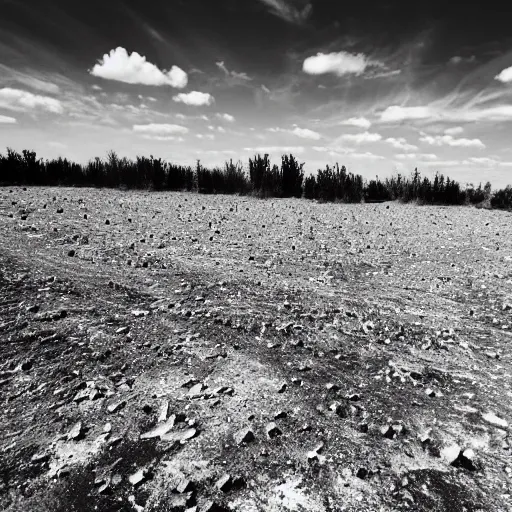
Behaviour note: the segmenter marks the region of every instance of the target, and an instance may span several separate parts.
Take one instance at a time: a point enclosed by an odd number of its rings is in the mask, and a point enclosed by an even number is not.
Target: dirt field
[[[0,418],[0,510],[37,512],[234,510],[239,511],[512,511],[512,214],[461,207],[423,207],[390,203],[363,205],[316,204],[303,200],[261,200],[240,197],[82,189],[0,188],[0,394],[4,411]]]

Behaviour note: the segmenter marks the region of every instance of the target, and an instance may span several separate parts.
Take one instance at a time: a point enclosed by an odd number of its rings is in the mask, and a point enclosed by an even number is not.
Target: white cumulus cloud
[[[0,124],[14,124],[18,121],[14,118],[9,116],[0,115]]]
[[[185,134],[189,132],[188,128],[179,125],[171,124],[160,124],[150,123],[152,124],[138,125],[133,125],[133,131],[138,133],[147,134],[155,136],[169,136],[179,134]]]
[[[243,148],[246,152],[267,153],[283,153],[281,154],[288,153],[304,153],[304,146],[261,146],[259,147],[249,147]]]
[[[358,75],[364,72],[366,68],[371,64],[364,54],[353,54],[343,51],[339,52],[334,52],[327,54],[321,53],[317,53],[317,55],[306,58],[303,63],[303,71],[308,74],[315,75],[320,75],[329,73],[341,76],[348,74],[354,74]]]
[[[359,127],[364,129],[368,129],[371,125],[372,123],[367,119],[363,117],[354,117],[346,120],[340,124],[344,125]]]
[[[290,132],[293,134],[301,138],[303,138],[313,140],[319,140],[322,136],[318,133],[309,129],[296,127]]]
[[[220,119],[224,120],[228,122],[234,122],[235,120],[234,116],[230,115],[231,114],[224,113],[222,114],[218,113],[217,116]]]
[[[512,66],[502,70],[497,76],[496,74],[495,79],[500,81],[504,83],[507,83],[512,82]]]
[[[214,98],[211,94],[196,91],[192,91],[188,93],[180,93],[172,97],[175,102],[182,103],[192,106],[201,106],[210,105],[214,102]]]
[[[464,130],[462,127],[458,126],[456,127],[449,128],[444,130],[444,133],[447,135],[457,135],[461,134]]]
[[[380,141],[382,138],[381,134],[368,132],[361,132],[363,133],[351,134],[346,134],[342,135],[339,139],[345,142],[352,142],[357,144],[364,143],[368,143]]]
[[[486,148],[485,144],[479,139],[455,138],[450,135],[436,135],[438,136],[423,135],[420,139],[420,141],[431,145],[438,146],[466,147]]]
[[[430,153],[423,153],[419,154],[413,153],[408,153],[404,154],[399,154],[395,155],[396,158],[402,160],[408,160],[429,161],[433,161],[438,159],[437,155]]]
[[[16,111],[25,111],[39,109],[58,114],[63,113],[64,109],[62,103],[58,100],[54,98],[35,94],[22,90],[7,87],[0,89],[0,107]]]
[[[386,139],[386,142],[396,149],[399,149],[403,151],[413,151],[418,149],[418,147],[414,145],[407,143],[406,139],[401,137],[402,138],[395,138],[391,137]]]
[[[157,86],[168,85],[175,88],[184,88],[188,82],[188,78],[187,73],[177,66],[173,65],[169,71],[161,70],[154,64],[147,61],[145,57],[136,52],[129,54],[126,49],[120,47],[111,50],[109,54],[104,54],[103,58],[90,70],[90,74],[106,79],[118,81],[131,84],[139,84]]]

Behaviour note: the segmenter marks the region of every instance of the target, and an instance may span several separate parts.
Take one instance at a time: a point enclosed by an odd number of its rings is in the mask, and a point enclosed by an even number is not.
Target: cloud
[[[269,94],[271,92],[269,88],[262,84],[261,87],[261,88],[265,93]]]
[[[147,61],[146,57],[135,52],[128,54],[127,50],[121,47],[119,47],[110,51],[110,54],[105,54],[101,60],[90,70],[90,74],[99,77],[110,80],[114,80],[131,84],[137,84],[157,86],[168,85],[175,88],[184,88],[188,82],[188,75],[180,68],[174,65],[169,71],[161,70],[155,65]]]
[[[50,81],[49,82],[43,74],[40,78],[33,76],[33,72],[31,73],[23,72],[2,64],[0,64],[0,81],[5,85],[11,85],[13,82],[45,93],[54,94],[58,94],[60,91],[60,87],[56,84]],[[53,79],[57,79],[61,81],[68,81],[59,75],[53,75]]]
[[[169,141],[180,142],[184,142],[184,141],[183,137],[170,136],[156,135],[145,134],[141,136],[145,139],[157,141]]]
[[[447,135],[457,135],[461,134],[464,130],[462,127],[458,126],[457,127],[449,128],[444,130],[444,133]]]
[[[433,161],[438,159],[437,155],[430,153],[424,153],[420,154],[412,153],[408,153],[404,154],[397,154],[394,156],[398,159],[403,160]]]
[[[215,135],[211,134],[196,134],[196,137],[200,139],[204,139],[215,140]]]
[[[235,120],[235,119],[232,115],[225,113],[222,114],[218,113],[215,115],[220,119],[224,120],[228,122],[234,122]]]
[[[160,124],[150,123],[152,124],[138,125],[133,125],[133,131],[137,133],[148,134],[154,136],[167,136],[179,134],[185,134],[189,132],[188,128],[179,125],[169,124]]]
[[[304,146],[265,146],[263,147],[253,147],[255,148],[248,147],[242,149],[247,152],[266,153],[300,153],[304,152]]]
[[[211,105],[214,101],[214,97],[208,93],[205,93],[196,91],[192,91],[188,93],[180,93],[177,95],[173,96],[173,101],[186,104],[192,106],[200,106]]]
[[[455,138],[450,135],[442,135],[432,136],[423,134],[423,135],[419,140],[428,144],[438,146],[466,147],[486,148],[483,142],[479,139]]]
[[[267,128],[267,131],[274,133],[287,133],[295,135],[301,138],[313,140],[318,140],[322,137],[320,133],[314,131],[309,129],[301,128],[296,125],[295,124],[293,129],[286,129],[275,127]]]
[[[405,138],[391,138],[386,138],[386,142],[396,149],[399,149],[405,151],[413,151],[418,149],[418,147],[414,145],[410,144],[408,144]]]
[[[231,71],[225,66],[224,61],[219,61],[221,62],[216,62],[216,66],[220,69],[229,77],[240,80],[250,81],[253,79],[249,76],[244,72],[236,72],[232,70]]]
[[[17,123],[17,120],[15,118],[8,116],[0,115],[0,124],[13,124]]]
[[[497,75],[496,74],[495,79],[500,81],[504,83],[507,83],[512,82],[512,66],[503,70]]]
[[[271,13],[290,23],[300,24],[307,20],[307,19],[311,13],[312,7],[310,3],[305,4],[301,9],[296,8],[291,5],[292,0],[259,0],[268,7]]]
[[[318,133],[309,129],[299,128],[300,127],[295,127],[294,129],[289,132],[301,138],[303,138],[313,140],[319,140],[322,136]]]
[[[430,107],[425,106],[409,107],[403,107],[394,105],[386,108],[381,114],[380,119],[383,122],[387,122],[391,123],[396,122],[400,122],[406,120],[410,120],[427,119],[432,117],[433,113]]]
[[[46,96],[38,95],[22,90],[10,88],[0,89],[0,107],[16,111],[25,111],[39,109],[53,113],[60,114],[64,112],[63,104],[57,99]]]
[[[306,58],[303,63],[303,71],[308,74],[315,75],[320,75],[329,73],[341,76],[348,74],[354,74],[359,75],[364,72],[367,67],[370,63],[366,56],[361,53],[357,54],[353,54],[343,51],[337,53],[333,52],[328,54],[317,53],[317,55]]]
[[[97,91],[101,91],[103,90],[102,87],[101,87],[98,85],[95,84],[91,86],[92,89]]]
[[[368,152],[364,152],[366,153],[350,153],[350,157],[358,159],[377,160],[381,160],[385,157],[378,155]]]
[[[457,65],[457,64],[464,63],[470,63],[475,61],[476,59],[477,58],[473,55],[469,57],[467,57],[455,56],[450,59],[449,63]]]
[[[368,129],[371,125],[372,123],[367,119],[363,117],[354,117],[346,120],[340,123],[340,124],[345,125],[359,127],[364,129]]]
[[[339,137],[339,140],[346,142],[352,142],[358,144],[363,143],[376,142],[381,140],[382,136],[377,133],[371,133],[366,131],[361,133],[353,134],[345,134]]]

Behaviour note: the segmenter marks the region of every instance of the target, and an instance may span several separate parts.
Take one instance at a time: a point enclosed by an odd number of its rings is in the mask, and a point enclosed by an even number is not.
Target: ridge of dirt
[[[239,197],[85,189],[0,188],[0,390],[5,412],[0,418],[0,508],[7,511],[169,511],[202,510],[279,511],[512,511],[512,471],[511,450],[512,233],[509,213],[464,208],[424,207],[397,204],[325,205],[296,200],[265,201]]]

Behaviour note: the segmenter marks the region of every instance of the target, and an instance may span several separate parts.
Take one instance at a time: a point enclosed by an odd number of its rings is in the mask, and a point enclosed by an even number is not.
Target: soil
[[[0,188],[0,396],[4,407],[0,420],[0,506],[1,510],[38,512],[231,510],[238,511],[512,511],[512,358],[512,214],[462,207],[435,207],[385,203],[361,205],[318,204],[304,200],[261,200],[243,197],[57,188]]]

